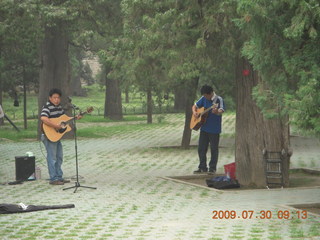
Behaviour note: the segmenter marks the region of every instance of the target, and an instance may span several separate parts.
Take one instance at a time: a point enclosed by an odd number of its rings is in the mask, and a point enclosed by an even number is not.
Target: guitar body
[[[190,123],[190,129],[197,130],[206,122],[206,119],[208,115],[208,113],[207,111],[204,115],[203,113],[205,110],[205,108],[203,107],[198,109],[197,110],[197,111],[200,115],[196,118],[192,113],[192,117]]]
[[[43,129],[44,133],[49,140],[53,142],[57,142],[58,141],[62,138],[64,134],[72,130],[70,126],[67,123],[65,127],[59,130],[56,130],[56,129],[49,126],[45,124],[42,124]],[[50,122],[51,121],[56,124],[60,124],[71,120],[74,117],[68,117],[68,116],[64,114],[57,118],[50,118]]]

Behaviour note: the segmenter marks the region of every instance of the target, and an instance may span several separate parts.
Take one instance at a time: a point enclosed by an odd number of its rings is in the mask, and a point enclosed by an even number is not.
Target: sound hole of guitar
[[[67,128],[67,123],[65,122],[61,122],[60,124],[62,128],[57,131],[60,133],[64,133]]]
[[[67,128],[65,127],[58,130],[59,133],[64,133],[65,132]]]

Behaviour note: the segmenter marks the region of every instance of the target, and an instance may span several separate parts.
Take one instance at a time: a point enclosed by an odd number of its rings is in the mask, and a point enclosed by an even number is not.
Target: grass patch
[[[105,137],[109,137],[113,136],[117,134],[123,134],[130,133],[138,131],[147,130],[163,127],[168,125],[166,122],[152,124],[142,123],[126,125],[100,126],[91,126],[78,128],[77,134],[79,137],[98,138]],[[8,122],[6,125],[0,127],[0,135],[1,137],[0,142],[5,140],[18,141],[25,141],[25,139],[33,140],[37,140],[37,135],[38,121],[34,119],[28,121],[28,129],[23,129],[23,121],[16,121],[15,124],[20,130],[18,133]],[[91,116],[83,123],[90,122],[103,122],[101,123],[110,122],[121,122],[140,121],[144,121],[146,118],[142,116],[125,116],[123,121],[112,121],[109,119],[104,119],[103,117],[95,116]]]
[[[279,240],[283,239],[281,235],[277,234],[272,234],[274,235],[270,235],[268,238],[268,239],[273,240]]]
[[[2,140],[5,139],[11,140],[14,141],[20,141],[24,139],[32,139],[36,140],[37,136],[37,120],[28,120],[28,128],[24,130],[23,121],[15,122],[15,124],[20,130],[20,132],[17,132],[7,121],[5,125],[0,127],[0,135]]]
[[[263,233],[264,231],[264,229],[259,228],[255,228],[255,227],[251,229],[250,232],[253,233]]]
[[[91,115],[104,116],[105,94],[105,88],[97,84],[95,84],[88,86],[84,86],[88,95],[84,97],[76,96],[72,97],[72,102],[76,105],[82,110],[86,110],[89,106],[93,106],[95,110]],[[131,114],[146,113],[146,97],[143,92],[133,91],[129,93],[129,101],[127,104],[124,100],[126,95],[122,94],[122,100],[123,114]],[[7,116],[12,120],[19,120],[23,119],[23,98],[22,93],[19,93],[19,103],[20,103],[18,107],[13,106],[14,99],[10,97],[7,93],[3,93],[3,99],[2,106]],[[32,92],[28,92],[26,104],[27,104],[27,119],[36,119],[38,116],[38,94]],[[161,112],[162,111],[174,111],[173,106],[174,105],[173,98],[169,98],[169,99],[162,102]],[[157,103],[156,96],[153,100],[155,104],[154,109],[155,113],[160,111],[160,109]]]
[[[98,123],[96,122],[103,123],[120,122],[140,121],[146,121],[147,119],[147,117],[142,115],[127,115],[123,116],[123,120],[112,120],[109,118],[104,118],[104,116],[88,115],[84,115],[86,116],[79,120],[80,123],[86,123],[91,122]]]
[[[319,236],[320,236],[320,223],[313,223],[310,227],[309,229],[308,236],[312,237]]]
[[[209,195],[209,191],[208,190],[204,190],[200,193],[200,197],[208,197]]]
[[[165,123],[149,124],[144,123],[142,124],[121,125],[111,126],[96,126],[87,128],[79,129],[77,133],[78,137],[98,138],[105,137],[103,138],[111,137],[116,135],[129,134],[127,133],[139,132],[147,130],[155,129],[156,128],[160,128],[166,125]]]
[[[304,236],[304,232],[302,228],[291,228],[290,231],[290,237],[297,238],[303,238]]]

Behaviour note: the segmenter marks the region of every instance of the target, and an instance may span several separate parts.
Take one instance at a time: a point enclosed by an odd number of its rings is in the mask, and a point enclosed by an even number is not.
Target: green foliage
[[[319,69],[320,65],[319,57],[320,51],[319,47],[320,39],[318,32],[320,31],[320,6],[318,1],[314,1],[296,0],[292,1],[286,0],[269,2],[264,0],[252,1],[242,0],[238,2],[238,12],[240,17],[236,19],[237,25],[247,37],[242,52],[251,62],[261,77],[262,81],[261,85],[256,88],[253,95],[263,112],[272,117],[272,109],[280,109],[282,114],[290,113],[292,121],[304,129],[314,130],[315,133],[320,134],[319,109],[319,85],[320,73]]]
[[[63,27],[69,35],[70,42],[74,45],[87,49],[87,45],[93,34],[93,29],[96,30],[100,27],[101,23],[98,18],[98,12],[111,1],[105,0],[86,1],[82,0],[43,1],[39,0],[18,1],[4,0],[0,2],[0,66],[2,87],[6,92],[25,81],[30,88],[38,89],[38,79],[40,62],[38,62],[40,53],[40,43],[45,33],[45,29],[56,26]],[[73,75],[76,75],[80,72],[76,70],[81,68],[80,63],[71,59],[73,67]]]
[[[275,117],[275,110],[281,110],[281,114],[291,114],[291,120],[301,128],[320,132],[319,111],[320,47],[320,8],[318,0],[281,0],[277,1],[257,0],[253,1],[245,0],[196,1],[156,0],[97,0],[93,1],[79,0],[45,2],[38,0],[19,1],[3,0],[0,3],[0,65],[2,86],[5,93],[27,79],[29,86],[37,90],[39,43],[43,36],[45,27],[51,27],[61,23],[69,33],[70,41],[75,45],[97,53],[103,66],[102,79],[109,77],[121,80],[121,86],[125,89],[144,91],[151,89],[159,106],[164,104],[163,95],[170,95],[175,88],[183,86],[187,88],[199,79],[199,85],[206,84],[213,85],[217,92],[230,102],[229,107],[234,105],[235,58],[240,50],[242,55],[249,59],[261,77],[262,83],[254,89],[253,96],[266,117]],[[77,73],[76,69],[83,69],[81,62],[74,54],[71,60],[74,68],[73,76]],[[104,93],[100,92],[102,99]]]
[[[320,85],[319,81],[315,79],[305,79],[305,81],[302,81],[302,86],[300,86],[296,93],[294,98],[292,95],[287,95],[287,103],[291,110],[292,122],[296,124],[299,127],[310,131],[314,131],[314,133],[319,134],[320,132],[320,94],[319,96]]]
[[[0,89],[6,91],[12,90],[17,91],[16,86],[21,85],[24,81],[32,86],[37,84],[37,74],[38,67],[37,56],[37,52],[40,34],[39,29],[40,25],[28,12],[24,7],[24,4],[5,0],[0,2],[0,70],[1,74],[0,79],[3,89]]]
[[[235,1],[202,1],[202,14],[204,18],[204,21],[201,27],[201,37],[205,43],[206,47],[204,50],[206,58],[203,58],[205,62],[204,67],[202,70],[199,85],[208,84],[213,86],[216,92],[228,101],[227,109],[234,109],[234,101],[235,95],[234,91],[235,79],[235,67],[236,69],[235,60],[242,42],[242,38],[239,29],[237,29],[233,21],[236,15],[235,8]]]
[[[193,88],[194,82],[200,79],[199,84],[207,84],[214,85],[219,94],[232,96],[233,87],[231,87],[234,76],[234,39],[229,32],[236,33],[235,28],[227,14],[232,10],[230,1],[209,2],[188,0],[184,1],[176,1],[172,0],[166,1],[128,1],[121,2],[124,22],[124,40],[128,46],[124,51],[128,54],[124,61],[125,68],[114,70],[126,72],[126,78],[132,79],[134,84],[145,90],[150,86],[154,92],[167,92],[182,86],[186,88]]]
[[[298,0],[292,1],[286,0],[288,5],[289,3],[290,9],[294,10],[294,14],[291,19],[291,23],[284,31],[285,36],[289,38],[295,39],[299,38],[303,36],[308,36],[312,39],[317,39],[319,29],[318,26],[320,18],[320,6],[318,1],[314,0],[308,1],[304,0],[296,1]]]
[[[95,83],[95,80],[92,75],[92,71],[88,63],[84,63],[82,60],[86,58],[86,54],[83,49],[82,49],[78,47],[70,46],[69,51],[69,56],[71,67],[71,78],[74,79],[81,78],[86,84],[91,85]]]
[[[146,91],[150,89],[157,91],[159,88],[160,79],[165,77],[162,70],[162,65],[159,59],[160,55],[159,46],[162,40],[162,36],[157,32],[152,31],[155,30],[153,24],[155,25],[154,16],[160,3],[156,1],[122,1],[121,6],[124,22],[124,35],[122,41],[127,41],[130,43],[127,48],[123,49],[122,56],[126,56],[126,64],[124,69],[128,77],[134,81],[134,84],[138,86],[141,90]],[[125,53],[129,50],[129,54]]]
[[[85,111],[90,106],[95,107],[90,117],[88,116],[80,121],[86,122],[88,117],[88,121],[99,122],[107,122],[111,120],[106,119],[102,119],[104,112],[104,102],[105,88],[101,88],[97,83],[92,85],[83,87],[87,91],[87,96],[85,97],[76,96],[72,97],[73,101],[81,110]],[[123,113],[125,114],[124,121],[135,121],[146,120],[146,118],[141,116],[132,116],[129,114],[144,114],[146,110],[145,94],[140,92],[135,89],[131,89],[129,96],[129,103],[123,103]],[[10,98],[8,94],[4,94],[4,100],[2,104],[3,109],[6,114],[11,120],[16,121],[14,120],[21,121],[23,114],[23,103],[18,107],[13,107],[13,99]],[[172,96],[168,95],[168,100],[164,100],[163,96],[154,96],[153,98],[155,111],[157,113],[169,112],[173,112],[173,103]],[[38,105],[37,94],[33,92],[27,94],[27,119],[34,119],[38,118]],[[162,97],[159,103],[158,98]],[[122,98],[124,99],[125,95],[123,94]],[[19,100],[21,104],[21,96]]]

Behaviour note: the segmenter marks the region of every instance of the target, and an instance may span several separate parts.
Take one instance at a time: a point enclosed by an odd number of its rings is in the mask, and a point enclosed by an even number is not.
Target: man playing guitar
[[[55,142],[49,140],[45,134],[42,134],[41,139],[44,144],[46,148],[47,154],[47,162],[50,179],[50,184],[55,185],[63,185],[64,183],[71,182],[68,180],[63,180],[63,172],[61,167],[63,160],[63,151],[61,141],[59,140]],[[49,100],[43,107],[40,116],[42,123],[54,129],[58,130],[64,127],[60,124],[56,123],[51,119],[58,118],[64,114],[64,110],[60,104],[61,98],[62,93],[60,89],[51,89],[49,93]],[[77,119],[81,119],[81,116],[78,116]]]
[[[206,156],[209,144],[210,142],[211,154],[211,159],[209,163],[209,174],[213,174],[216,172],[216,168],[218,159],[219,149],[218,150],[221,130],[222,114],[225,110],[225,106],[222,97],[215,94],[212,87],[205,85],[201,89],[201,94],[203,95],[192,107],[192,111],[195,118],[197,118],[199,114],[197,110],[203,107],[206,109],[210,108],[214,105],[212,111],[208,111],[208,115],[205,122],[201,127],[198,147],[199,163],[198,169],[194,171],[194,174],[208,173],[207,162],[207,156]]]

